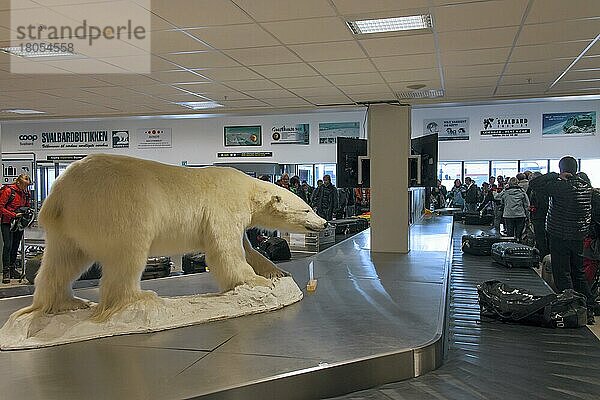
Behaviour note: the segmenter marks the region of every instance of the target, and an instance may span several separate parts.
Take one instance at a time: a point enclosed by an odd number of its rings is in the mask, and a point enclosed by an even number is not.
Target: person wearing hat
[[[11,278],[16,279],[21,275],[16,272],[15,264],[18,250],[23,234],[23,230],[11,230],[11,224],[16,218],[20,218],[24,214],[19,210],[23,207],[30,208],[30,193],[27,187],[32,183],[28,174],[21,174],[16,178],[15,182],[2,188],[0,194],[0,216],[3,248],[2,251],[2,264],[3,270],[2,279],[2,283],[10,283]]]

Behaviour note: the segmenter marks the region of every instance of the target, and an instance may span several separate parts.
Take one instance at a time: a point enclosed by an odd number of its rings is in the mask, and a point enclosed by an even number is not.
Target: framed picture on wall
[[[262,146],[262,129],[260,125],[255,126],[224,126],[224,144],[226,147],[243,146]]]

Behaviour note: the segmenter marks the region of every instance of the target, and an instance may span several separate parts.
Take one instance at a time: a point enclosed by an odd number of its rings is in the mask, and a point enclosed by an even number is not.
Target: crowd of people
[[[459,179],[455,180],[454,185],[449,192],[438,180],[438,186],[432,189],[431,203],[436,207],[450,206],[460,208],[466,212],[488,213],[494,216],[493,228],[496,234],[514,237],[519,242],[525,241],[524,234],[531,233],[530,244],[534,245],[539,251],[542,258],[550,254],[554,282],[558,291],[573,289],[586,296],[588,300],[588,322],[593,323],[594,310],[598,314],[598,305],[595,297],[590,290],[590,285],[584,271],[584,245],[592,248],[596,258],[600,260],[600,190],[592,187],[590,180],[584,172],[578,172],[578,161],[570,156],[564,156],[559,163],[559,173],[551,172],[543,175],[538,172],[525,171],[509,178],[501,176],[492,177],[479,188],[468,176],[463,184]]]

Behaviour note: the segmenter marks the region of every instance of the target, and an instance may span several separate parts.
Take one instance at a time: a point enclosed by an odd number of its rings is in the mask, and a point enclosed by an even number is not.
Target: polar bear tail
[[[38,218],[39,223],[44,227],[48,227],[56,224],[60,218],[62,213],[62,206],[58,200],[59,196],[54,192],[47,197],[42,206],[39,213]]]

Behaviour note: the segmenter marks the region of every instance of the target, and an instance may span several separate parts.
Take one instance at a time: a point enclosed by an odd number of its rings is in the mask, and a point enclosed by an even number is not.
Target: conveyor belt
[[[492,264],[489,257],[463,255],[460,248],[462,234],[477,233],[477,228],[455,224],[453,239],[454,249],[450,281],[448,324],[448,357],[442,367],[420,377],[344,396],[337,399],[458,399],[462,400],[473,399],[541,399],[548,400],[589,399],[600,399],[600,341],[586,328],[566,330],[550,329],[485,321],[481,323],[477,298],[476,286],[479,282],[491,279],[499,279],[509,282],[512,286],[526,288],[543,295],[551,291],[532,269],[508,269]]]

